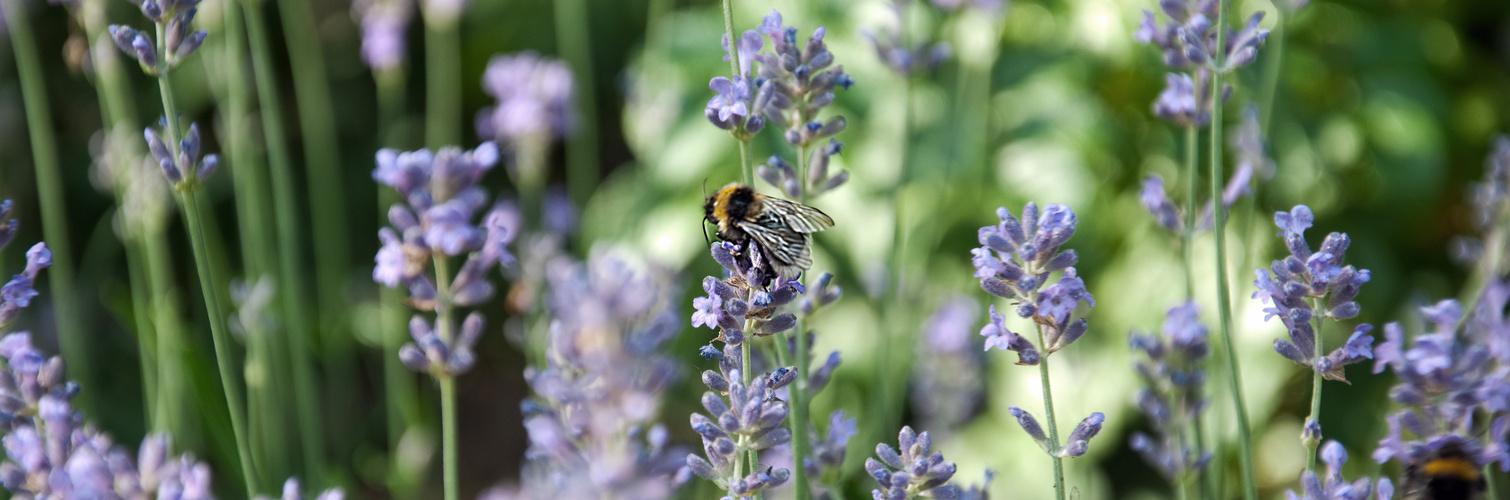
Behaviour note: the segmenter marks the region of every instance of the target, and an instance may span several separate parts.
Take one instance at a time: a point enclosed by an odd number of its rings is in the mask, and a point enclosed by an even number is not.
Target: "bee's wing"
[[[738,225],[760,248],[780,276],[794,278],[803,270],[812,267],[811,254],[806,235],[780,224],[778,215],[768,212],[755,222],[742,222]]]
[[[810,233],[823,230],[833,226],[835,221],[818,209],[805,205],[787,200],[771,197],[765,197],[763,201],[765,206],[764,213],[776,214],[783,223],[782,225],[803,233]]]

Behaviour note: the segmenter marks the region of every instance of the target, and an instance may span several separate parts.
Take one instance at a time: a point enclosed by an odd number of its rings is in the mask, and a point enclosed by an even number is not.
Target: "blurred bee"
[[[717,235],[720,239],[744,245],[752,243],[758,247],[765,261],[779,276],[791,279],[812,266],[808,234],[834,226],[834,221],[818,209],[798,203],[761,194],[745,184],[730,183],[705,199],[705,220],[718,226]]]
[[[1403,500],[1480,500],[1485,489],[1485,480],[1471,456],[1459,444],[1449,443],[1440,449],[1422,457],[1419,462],[1407,465],[1404,471],[1401,490]]]

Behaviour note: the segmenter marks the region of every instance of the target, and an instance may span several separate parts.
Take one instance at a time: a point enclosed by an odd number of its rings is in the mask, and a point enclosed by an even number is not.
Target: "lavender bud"
[[[1015,406],[1011,406],[1008,411],[1016,418],[1019,425],[1028,433],[1030,437],[1039,442],[1040,446],[1046,446],[1048,441],[1047,437],[1035,418],[1029,413]]]
[[[144,16],[154,21],[160,21],[163,15],[163,11],[160,5],[155,0],[144,0],[140,5],[140,9]]]
[[[135,56],[135,50],[133,44],[134,40],[138,36],[138,32],[129,26],[119,25],[109,25],[107,29],[112,39],[120,50],[129,55]]]
[[[151,40],[147,35],[138,33],[132,41],[131,46],[138,61],[144,66],[151,68],[155,68],[158,63],[157,55]]]
[[[178,47],[174,54],[175,61],[180,61],[193,53],[200,47],[207,36],[206,30],[198,30],[189,35]]]

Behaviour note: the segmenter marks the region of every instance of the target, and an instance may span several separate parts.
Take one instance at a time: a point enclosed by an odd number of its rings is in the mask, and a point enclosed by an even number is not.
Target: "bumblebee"
[[[1474,460],[1460,445],[1449,443],[1438,450],[1426,455],[1416,463],[1407,465],[1404,472],[1401,488],[1401,498],[1405,500],[1482,500],[1486,483],[1480,469]]]
[[[763,259],[779,276],[791,279],[812,266],[809,234],[834,226],[832,218],[815,208],[787,200],[764,195],[745,185],[732,182],[705,199],[705,220],[718,226],[717,237],[744,246],[752,243],[757,246]]]

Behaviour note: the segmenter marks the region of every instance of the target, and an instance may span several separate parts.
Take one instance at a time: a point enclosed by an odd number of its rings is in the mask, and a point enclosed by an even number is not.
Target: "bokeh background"
[[[1166,73],[1156,49],[1132,41],[1142,9],[1158,9],[1152,0],[1014,0],[1001,11],[941,9],[922,1],[904,8],[907,39],[947,41],[954,53],[935,70],[905,80],[882,63],[864,34],[899,26],[887,0],[735,0],[735,29],[751,29],[773,7],[803,33],[823,25],[830,49],[856,82],[829,110],[849,119],[834,167],[851,173],[850,183],[814,203],[838,222],[817,238],[814,271],[833,271],[846,296],[816,319],[817,353],[839,350],[845,361],[814,404],[813,416],[842,408],[859,417],[862,433],[849,443],[850,497],[860,499],[871,486],[858,465],[878,441],[894,442],[896,429],[868,414],[885,372],[908,379],[932,311],[963,298],[974,313],[971,340],[993,298],[978,289],[968,260],[978,226],[994,223],[997,206],[1019,211],[1024,202],[1069,204],[1081,222],[1069,246],[1080,254],[1079,272],[1096,298],[1088,335],[1053,360],[1061,427],[1097,410],[1108,416],[1088,455],[1067,462],[1069,481],[1084,499],[1169,497],[1169,487],[1126,445],[1129,433],[1149,426],[1131,401],[1137,382],[1126,340],[1130,329],[1154,330],[1183,294],[1184,275],[1177,239],[1157,226],[1138,201],[1140,182],[1152,172],[1181,187],[1182,132],[1149,111]],[[1317,213],[1312,245],[1331,230],[1351,235],[1350,263],[1374,272],[1359,298],[1362,322],[1420,324],[1416,307],[1470,292],[1470,269],[1452,258],[1454,236],[1474,233],[1466,189],[1479,178],[1494,134],[1510,132],[1510,3],[1499,0],[1315,0],[1299,10],[1284,4],[1284,51],[1278,67],[1267,46],[1256,63],[1237,72],[1228,118],[1258,98],[1267,71],[1279,70],[1268,138],[1276,168],[1234,207],[1228,233],[1235,336],[1252,419],[1260,492],[1272,498],[1293,487],[1306,458],[1297,438],[1309,401],[1309,373],[1274,354],[1269,344],[1284,332],[1250,299],[1252,272],[1283,252],[1270,215],[1304,202]],[[728,73],[718,41],[724,30],[719,3],[711,0],[588,0],[585,25],[559,22],[550,0],[472,0],[460,24],[464,147],[478,143],[470,116],[492,102],[478,83],[491,56],[528,50],[559,57],[564,40],[586,36],[592,79],[577,71],[579,101],[596,131],[596,142],[572,141],[552,151],[551,183],[563,183],[568,148],[596,150],[598,176],[588,195],[575,198],[581,222],[568,247],[579,256],[602,244],[629,249],[680,273],[685,291],[716,270],[699,227],[703,191],[739,178],[737,143],[702,117],[710,78]],[[418,17],[410,24],[404,105],[394,117],[380,117],[372,74],[359,57],[361,32],[347,0],[309,0],[328,72],[347,218],[339,233],[315,236],[349,240],[351,312],[345,338],[321,343],[317,353],[331,461],[327,484],[343,484],[355,498],[386,498],[398,467],[419,471],[394,497],[438,498],[435,430],[419,429],[397,448],[386,437],[380,342],[370,331],[377,287],[368,280],[380,217],[371,161],[378,148],[418,149],[424,142],[424,36]],[[144,434],[141,381],[122,246],[113,228],[114,198],[96,182],[91,160],[102,123],[81,27],[59,6],[32,0],[27,5],[36,32],[59,143],[78,292],[93,378],[83,381],[88,417],[127,444]],[[1012,365],[1010,353],[990,352],[978,359],[981,396],[956,407],[963,421],[930,430],[963,483],[977,483],[986,468],[998,472],[990,491],[998,498],[1051,498],[1050,463],[1016,426],[1006,407],[1040,408],[1037,369]],[[528,443],[520,418],[525,358],[503,333],[500,319],[480,341],[478,367],[460,380],[463,494],[516,479]],[[1321,425],[1352,452],[1348,475],[1399,472],[1367,460],[1382,432],[1392,374],[1373,375],[1367,362],[1348,368],[1349,385],[1328,382]],[[0,41],[0,196],[16,200],[21,244],[42,239],[26,121],[8,38]],[[695,374],[714,365],[696,354],[712,332],[687,327],[670,346],[685,375],[668,393],[660,414],[678,443],[697,443],[686,421],[703,389]],[[202,358],[200,410],[209,420],[222,413],[187,240],[174,217],[170,231],[186,318]],[[177,73],[181,113],[205,125],[218,117],[213,87],[225,62],[206,49]],[[909,290],[896,302],[882,302],[895,227],[904,227]],[[1195,244],[1197,293],[1209,324],[1214,323],[1211,237]],[[228,246],[235,247],[231,175],[212,179],[209,194]],[[286,46],[269,1],[286,116],[297,114],[288,64]],[[55,353],[56,329],[44,300],[20,322]],[[139,123],[159,114],[156,88],[144,75],[131,76]],[[756,160],[793,151],[769,130],[752,143]],[[1219,389],[1211,409],[1216,431],[1235,436],[1230,406]],[[1264,27],[1274,27],[1276,6],[1262,0],[1241,0],[1231,6],[1234,16],[1265,10]],[[199,18],[214,43],[222,0],[206,0]],[[133,4],[109,1],[109,22],[141,23]],[[202,452],[214,463],[235,453],[225,440],[206,439]],[[908,399],[897,423],[925,424],[925,414]],[[876,348],[887,334],[902,353],[883,363]],[[681,497],[710,498],[720,494],[694,480]],[[3,269],[21,268],[20,242],[3,253]],[[496,173],[483,181],[497,192],[511,192],[507,176]],[[1229,493],[1235,494],[1235,461],[1221,456]],[[1328,328],[1328,345],[1344,340],[1344,328]],[[226,496],[235,496],[234,480],[217,477]],[[306,146],[292,124],[289,137],[297,151]],[[221,151],[215,133],[207,133],[207,151]]]

